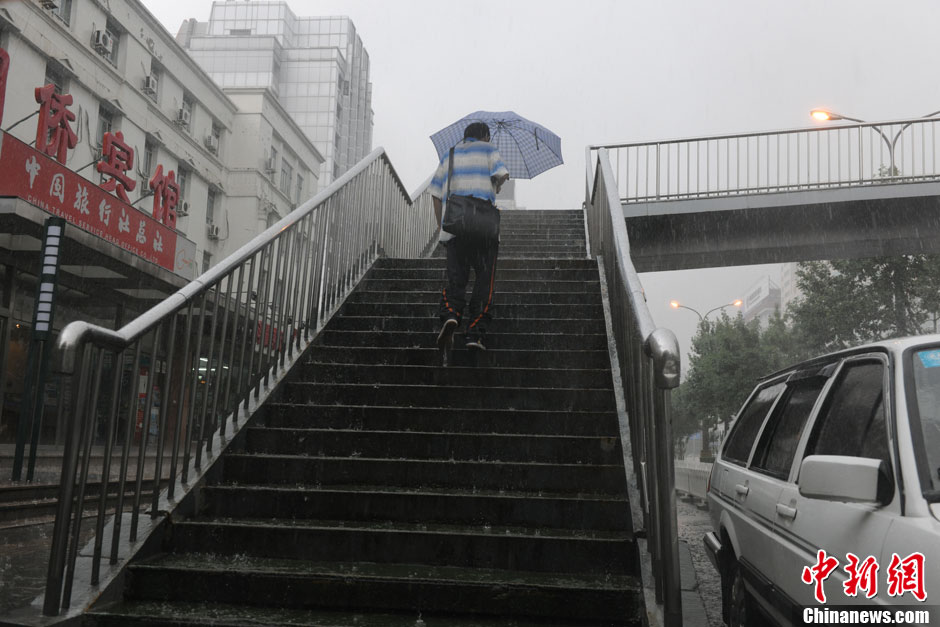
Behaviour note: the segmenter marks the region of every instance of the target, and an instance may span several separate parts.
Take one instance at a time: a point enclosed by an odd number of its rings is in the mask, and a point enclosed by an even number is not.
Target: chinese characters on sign
[[[927,597],[924,579],[925,567],[925,556],[921,553],[917,552],[902,558],[894,552],[887,570],[887,594],[892,597],[900,597],[909,591],[917,601],[924,602]],[[869,556],[863,560],[851,553],[847,553],[847,565],[844,569],[848,576],[843,585],[845,596],[856,597],[860,590],[865,592],[866,598],[874,598],[878,591],[878,582],[877,575],[879,566],[875,557]],[[801,578],[806,585],[815,585],[814,594],[816,601],[822,604],[827,602],[823,584],[839,565],[838,559],[829,555],[823,550],[818,550],[816,564],[804,567]]]
[[[65,164],[68,150],[74,148],[77,144],[78,139],[70,123],[75,121],[76,115],[67,108],[73,103],[72,95],[55,93],[55,85],[50,84],[35,89],[35,100],[41,105],[36,140],[36,149],[57,159],[60,163]]]
[[[102,188],[115,194],[126,203],[131,203],[126,192],[135,190],[136,182],[127,175],[128,170],[132,170],[134,162],[134,150],[125,143],[123,133],[119,131],[115,133],[106,132],[103,137],[103,155],[106,160],[97,163],[96,168],[99,173],[112,177],[100,184]]]
[[[66,167],[69,150],[77,146],[78,138],[72,126],[77,116],[68,108],[74,103],[71,95],[57,93],[54,83],[35,89],[35,100],[40,106],[34,149],[6,133],[0,132],[0,171],[6,173],[0,179],[0,195],[19,197],[145,259],[175,272],[190,264],[177,261],[191,258],[194,253],[191,242],[177,236],[175,229],[177,220],[176,208],[181,191],[173,171],[165,172],[159,164],[149,186],[154,193],[153,216],[132,206],[127,193],[136,189],[137,182],[129,173],[133,172],[135,151],[125,140],[122,131],[104,133],[101,159],[95,166],[104,179],[99,187]],[[11,57],[0,47],[0,121],[3,116],[5,90]]]
[[[177,218],[176,208],[179,198],[180,188],[175,178],[175,172],[169,171],[164,177],[162,165],[158,165],[153,177],[150,182],[150,188],[154,191],[153,212],[154,218],[175,229]]]
[[[1,133],[0,170],[6,174],[0,178],[0,195],[18,197],[54,215],[62,217],[79,227],[145,259],[172,271],[176,271],[176,257],[181,240],[173,229],[100,187],[88,181],[51,158],[39,152],[8,134]]]

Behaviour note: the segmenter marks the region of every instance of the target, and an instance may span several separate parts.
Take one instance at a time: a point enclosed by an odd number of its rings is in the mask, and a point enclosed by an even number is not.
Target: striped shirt
[[[496,147],[491,143],[474,139],[465,139],[455,146],[453,179],[450,184],[449,194],[478,197],[495,204],[496,193],[491,177],[499,178],[509,174]],[[432,196],[447,201],[443,197],[443,191],[447,185],[449,166],[449,150],[443,157],[431,181],[430,192]],[[441,231],[441,241],[450,240],[451,234]]]

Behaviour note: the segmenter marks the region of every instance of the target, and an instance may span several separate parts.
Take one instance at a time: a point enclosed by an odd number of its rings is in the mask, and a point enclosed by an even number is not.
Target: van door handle
[[[791,519],[795,519],[797,513],[797,509],[792,507],[786,506],[782,504],[778,503],[776,506],[776,510],[779,515]]]
[[[739,484],[735,484],[735,490],[738,495],[742,497],[746,497],[749,491],[749,487],[745,485]]]

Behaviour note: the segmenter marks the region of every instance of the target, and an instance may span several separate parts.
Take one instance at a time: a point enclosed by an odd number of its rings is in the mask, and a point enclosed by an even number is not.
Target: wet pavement
[[[28,605],[43,593],[54,521],[50,517],[19,522],[14,525],[0,528],[0,619],[14,610]],[[86,542],[92,536],[94,520],[83,520],[82,543]]]
[[[697,583],[697,591],[701,598],[708,621],[708,627],[723,627],[721,616],[721,595],[720,576],[707,557],[702,538],[705,533],[712,530],[708,512],[694,502],[688,502],[680,498],[677,501],[677,518],[679,539],[687,543],[695,572]]]

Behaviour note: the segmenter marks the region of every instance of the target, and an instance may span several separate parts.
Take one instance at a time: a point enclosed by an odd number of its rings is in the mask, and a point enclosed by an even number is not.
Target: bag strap
[[[448,175],[446,187],[446,191],[444,195],[445,202],[449,197],[450,193],[449,192],[451,184],[451,179],[453,174],[454,166],[454,159],[455,147],[451,147],[449,153],[449,158]]]

